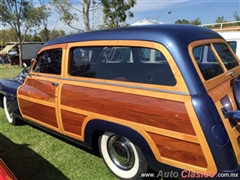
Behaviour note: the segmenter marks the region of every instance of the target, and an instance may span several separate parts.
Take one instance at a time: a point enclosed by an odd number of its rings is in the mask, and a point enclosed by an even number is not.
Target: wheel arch
[[[140,148],[143,153],[143,154],[147,154],[149,156],[155,157],[149,145],[143,136],[138,132],[130,127],[128,127],[124,125],[111,122],[103,120],[97,119],[96,119],[88,122],[85,127],[84,134],[84,141],[89,144],[93,149],[96,148],[96,137],[98,137],[102,135],[106,131],[114,133],[119,135],[124,136],[130,140],[136,145]]]
[[[4,108],[3,100],[4,94],[1,94],[0,92],[0,107],[3,108]]]

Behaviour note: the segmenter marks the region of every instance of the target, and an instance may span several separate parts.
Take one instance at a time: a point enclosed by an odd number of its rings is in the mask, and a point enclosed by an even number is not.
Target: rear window
[[[224,73],[224,69],[222,66],[226,67],[227,70],[230,70],[238,66],[239,64],[237,60],[234,57],[227,45],[223,43],[215,43],[211,46],[210,44],[198,46],[193,49],[193,53],[194,57],[197,62],[199,68],[205,80],[208,80],[217,76],[223,73]],[[217,57],[218,54],[222,63],[221,64]],[[217,52],[217,56],[214,52],[214,49]]]
[[[75,47],[70,50],[70,63],[69,74],[73,76],[87,77],[92,78],[97,78],[111,80],[118,80],[122,81],[142,83],[162,85],[172,86],[176,85],[176,80],[168,63],[164,55],[159,51],[155,49],[144,48],[140,47]]]

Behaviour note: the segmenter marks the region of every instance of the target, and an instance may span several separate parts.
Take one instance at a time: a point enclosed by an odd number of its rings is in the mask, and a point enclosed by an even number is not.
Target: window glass
[[[70,70],[69,74],[73,76],[87,77],[92,78],[98,78],[110,80],[118,80],[132,82],[173,86],[176,84],[176,80],[166,59],[160,51],[153,49],[138,47],[75,47],[70,50]]]
[[[237,60],[235,58],[226,44],[222,43],[216,43],[218,44],[213,44],[215,49],[216,49],[217,52],[224,64],[227,69],[229,70],[239,65]]]
[[[235,54],[236,52],[237,42],[235,41],[229,41],[228,43],[231,47],[234,52]]]
[[[34,65],[33,70],[35,72],[45,73],[52,74],[61,74],[61,69],[62,53],[62,49],[56,49],[52,50],[48,50],[43,52],[37,56],[37,61]]]
[[[203,45],[201,46],[195,47],[193,50],[193,54],[198,64],[200,70],[205,80],[208,80],[219,75],[220,74],[224,72],[223,69],[220,64],[217,60],[211,48],[210,49],[210,45]]]

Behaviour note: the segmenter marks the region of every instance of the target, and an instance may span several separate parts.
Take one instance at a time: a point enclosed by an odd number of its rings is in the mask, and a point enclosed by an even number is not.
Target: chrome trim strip
[[[64,80],[80,82],[90,83],[106,85],[118,86],[119,87],[132,88],[144,90],[159,92],[169,93],[181,95],[188,95],[190,94],[186,92],[182,92],[167,90],[162,90],[155,88],[151,88],[135,86],[120,84],[113,83],[109,82],[97,82],[89,80],[78,80],[70,78],[63,78],[55,76],[47,76],[35,74],[31,74],[31,76],[41,76],[45,78],[54,78]]]
[[[94,82],[90,80],[75,80],[74,78],[74,80],[70,78],[63,78],[63,80],[75,81],[79,82],[92,83],[96,84],[109,85],[121,87],[132,88],[144,90],[146,90],[158,92],[165,92],[174,94],[185,95],[189,95],[189,93],[185,92],[180,92],[168,90],[162,90],[155,88],[150,88],[135,86],[121,84],[117,84],[109,82],[95,82],[94,80]]]
[[[40,74],[29,74],[28,77],[29,75],[31,79],[31,76],[41,77],[46,78],[53,78],[62,80],[64,79],[59,76],[61,75],[53,75],[53,77],[51,73],[51,76],[47,75],[47,76],[43,74],[44,75]]]

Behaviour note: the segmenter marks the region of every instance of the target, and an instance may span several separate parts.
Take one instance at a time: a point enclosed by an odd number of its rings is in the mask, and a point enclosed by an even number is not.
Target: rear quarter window
[[[193,50],[193,54],[200,70],[205,80],[208,80],[223,73],[224,72],[223,69],[214,54],[210,46],[211,45],[203,45],[201,46],[195,47]]]
[[[209,44],[198,46],[194,48],[193,49],[193,53],[194,57],[197,62],[199,68],[205,80],[208,80],[217,76],[223,73],[224,73],[224,69],[225,67],[228,71],[238,66],[239,65],[238,61],[237,61],[227,45],[223,43],[214,43],[213,45]]]

